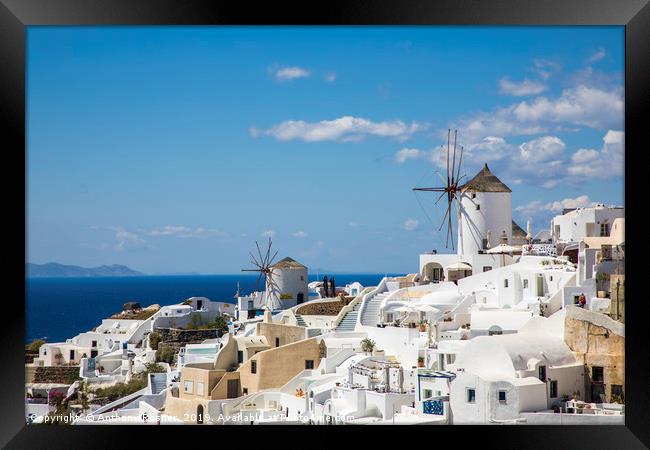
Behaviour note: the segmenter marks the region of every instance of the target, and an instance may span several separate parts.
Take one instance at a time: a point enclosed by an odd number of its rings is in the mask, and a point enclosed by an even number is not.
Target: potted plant
[[[424,358],[422,357],[418,357],[418,366],[419,368],[423,368],[424,366]]]
[[[419,325],[419,331],[421,332],[425,332],[426,330],[426,322],[424,320],[420,320]]]
[[[373,340],[368,338],[364,338],[361,342],[361,347],[363,352],[367,353],[371,353],[374,349],[376,344]]]

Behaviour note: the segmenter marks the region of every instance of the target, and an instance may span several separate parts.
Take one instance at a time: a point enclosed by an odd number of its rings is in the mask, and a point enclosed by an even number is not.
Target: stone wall
[[[36,367],[33,380],[34,383],[50,383],[71,384],[78,377],[80,368],[79,366],[45,366],[43,367]]]
[[[216,329],[195,330],[190,330],[174,328],[156,328],[155,331],[161,335],[161,340],[159,344],[159,348],[164,346],[178,349],[185,346],[185,344],[195,344],[200,343],[207,339],[212,339],[217,338]]]
[[[599,400],[591,397],[592,381],[592,370],[594,366],[603,368],[604,393],[607,401],[612,402],[612,385],[622,386],[623,394],[625,390],[625,380],[624,376],[625,368],[625,348],[624,325],[603,314],[575,307],[570,305],[566,310],[564,340],[579,360],[585,364],[585,389],[580,398],[589,401],[598,402]]]
[[[303,315],[326,315],[337,316],[341,309],[353,300],[353,297],[346,297],[338,300],[323,302],[316,302],[304,305],[296,309],[296,314]]]

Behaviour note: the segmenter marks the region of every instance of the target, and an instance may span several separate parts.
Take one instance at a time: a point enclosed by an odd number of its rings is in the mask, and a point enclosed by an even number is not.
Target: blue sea
[[[249,274],[235,275],[199,275],[75,278],[30,278],[26,280],[27,293],[26,304],[26,341],[30,343],[33,339],[40,338],[50,342],[63,341],[100,324],[102,319],[121,311],[123,304],[128,301],[136,301],[145,306],[156,303],[162,306],[181,302],[191,296],[203,296],[215,301],[236,302],[234,297],[239,282],[242,295],[256,289],[257,276]],[[334,274],[337,287],[357,280],[364,286],[377,285],[385,274]],[[310,281],[316,281],[316,274],[308,276]]]

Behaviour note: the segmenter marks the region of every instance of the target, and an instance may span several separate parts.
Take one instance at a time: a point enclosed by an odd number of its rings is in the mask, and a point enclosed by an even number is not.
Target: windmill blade
[[[456,180],[456,184],[458,183],[459,179],[460,169],[462,162],[463,150],[463,146],[461,146],[460,149],[460,155],[459,162],[457,170]]]
[[[264,273],[260,271],[258,278],[257,278],[255,291],[258,291],[259,293],[259,285],[263,274]]]
[[[442,192],[446,191],[446,188],[433,187],[431,188],[412,188],[413,191],[418,191],[437,192]]]
[[[447,152],[447,156],[446,160],[447,164],[447,186],[449,186],[450,182],[449,162],[450,142],[450,134],[451,130],[449,128],[448,130],[448,137]]]
[[[443,197],[445,193],[444,190],[441,195],[438,198],[434,204],[438,204],[438,203]]]
[[[453,234],[453,223],[451,219],[451,214],[449,214],[448,217],[448,241],[450,236],[451,240],[452,250],[454,249]]]
[[[275,259],[276,255],[277,255],[278,251],[276,251],[271,258],[269,262],[269,267],[272,264]]]
[[[266,253],[264,263],[264,267],[268,267],[268,260],[271,249],[272,242],[270,236],[269,238],[269,242]]]
[[[442,222],[439,228],[438,227],[438,231],[441,231],[442,227],[443,227],[448,214],[449,214],[451,205],[451,202],[450,202],[444,216],[443,217]]]
[[[251,263],[256,266],[256,267],[261,268],[261,267],[254,255],[250,252],[249,251],[249,255],[251,256]]]
[[[260,265],[264,266],[263,265],[263,259],[262,254],[258,243],[256,240],[256,245],[259,256]]]
[[[457,130],[455,130],[454,144],[453,151],[453,159],[451,171],[451,185],[455,184],[454,183],[455,164],[456,160],[456,156],[457,136]]]

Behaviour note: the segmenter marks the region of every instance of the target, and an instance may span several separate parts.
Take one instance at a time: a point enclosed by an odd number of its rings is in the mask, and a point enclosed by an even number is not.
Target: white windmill
[[[265,279],[264,303],[266,311],[272,311],[280,309],[281,305],[278,294],[279,290],[275,281],[274,281],[272,264],[277,254],[277,250],[271,257],[272,242],[270,237],[265,255],[263,257],[257,240],[256,243],[258,258],[253,253],[249,253],[251,257],[251,263],[257,268],[253,269],[242,269],[243,272],[259,272],[259,276],[257,280],[257,287],[258,286],[263,275]]]

